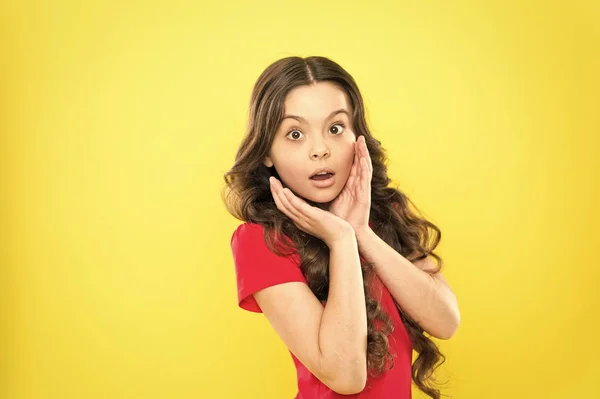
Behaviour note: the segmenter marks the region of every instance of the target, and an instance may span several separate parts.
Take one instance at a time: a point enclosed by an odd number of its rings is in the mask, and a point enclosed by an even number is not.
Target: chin
[[[289,186],[285,185],[285,187],[289,188],[295,195],[301,198],[314,204],[328,204],[334,200],[339,194],[341,190],[337,188],[335,183],[333,186],[325,188],[316,188],[309,183],[309,187],[304,186],[296,188]]]
[[[315,194],[314,190],[310,195],[303,197],[306,199],[315,203],[324,204],[328,204],[336,198],[339,193],[333,186],[329,189],[322,189]]]

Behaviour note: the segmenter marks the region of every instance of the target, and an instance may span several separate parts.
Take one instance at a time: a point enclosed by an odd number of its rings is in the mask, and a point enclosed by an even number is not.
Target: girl
[[[243,222],[232,235],[231,243],[237,279],[239,307],[250,311],[262,312],[289,350],[297,371],[299,399],[355,397],[360,398],[411,398],[411,376],[417,387],[432,398],[440,398],[440,392],[432,386],[433,371],[446,360],[427,334],[442,339],[449,339],[458,327],[460,318],[456,298],[440,272],[442,261],[433,251],[442,237],[435,224],[417,216],[409,207],[410,201],[399,189],[389,187],[384,150],[368,130],[362,97],[354,80],[340,65],[324,57],[287,57],[274,62],[261,74],[252,91],[247,132],[238,150],[234,166],[225,174],[226,188],[223,198],[230,213]],[[413,348],[419,354],[411,368]],[[436,233],[430,241],[430,228]]]

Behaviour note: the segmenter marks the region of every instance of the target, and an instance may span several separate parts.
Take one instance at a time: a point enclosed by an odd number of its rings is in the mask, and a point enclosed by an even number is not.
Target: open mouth
[[[326,173],[322,173],[314,175],[310,177],[311,180],[315,180],[319,181],[326,180],[332,177],[334,174],[330,172],[324,172]]]
[[[313,172],[313,175],[309,177],[313,185],[318,188],[325,188],[332,187],[335,183],[335,173],[331,169],[327,168],[320,168]]]

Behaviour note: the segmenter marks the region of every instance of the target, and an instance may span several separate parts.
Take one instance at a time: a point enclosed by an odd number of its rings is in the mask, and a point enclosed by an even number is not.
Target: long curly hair
[[[263,225],[267,246],[276,254],[285,255],[297,251],[301,260],[301,268],[313,293],[322,302],[327,300],[329,284],[329,250],[323,241],[298,229],[290,219],[277,208],[270,191],[269,176],[279,177],[275,168],[264,166],[263,161],[268,154],[276,132],[283,119],[285,96],[295,87],[327,81],[344,90],[350,98],[353,111],[352,124],[356,137],[363,134],[372,159],[373,170],[370,221],[373,231],[388,244],[411,262],[422,259],[430,255],[437,260],[437,268],[429,273],[441,271],[442,259],[433,252],[441,238],[441,232],[434,224],[420,217],[421,212],[399,188],[387,187],[391,182],[387,175],[386,156],[380,142],[371,135],[366,121],[363,99],[353,77],[334,61],[324,57],[313,56],[308,58],[296,57],[282,58],[268,66],[259,77],[252,90],[246,134],[238,149],[233,167],[223,176],[226,184],[222,192],[222,198],[229,212],[239,220]],[[374,272],[373,265],[361,261],[366,300],[368,326],[367,347],[367,368],[371,376],[378,376],[393,366],[394,360],[389,351],[388,336],[394,329],[389,316],[369,291],[367,281]],[[413,348],[419,354],[412,365],[412,380],[419,389],[432,398],[440,399],[440,391],[434,387],[434,371],[446,360],[435,343],[424,334],[424,330],[401,309],[398,303],[394,301],[409,335]],[[280,238],[286,236],[293,245],[281,246]],[[310,205],[320,205],[307,200]]]

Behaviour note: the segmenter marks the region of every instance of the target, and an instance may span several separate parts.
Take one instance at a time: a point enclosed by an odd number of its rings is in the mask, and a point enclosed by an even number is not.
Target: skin
[[[284,105],[285,112],[284,119],[277,131],[268,155],[263,162],[268,167],[275,166],[284,187],[288,188],[296,195],[319,204],[322,209],[328,209],[331,203],[342,191],[350,174],[354,159],[356,138],[351,122],[352,108],[347,93],[330,82],[320,82],[307,86],[297,87],[288,93]],[[320,167],[330,168],[335,172],[333,185],[326,188],[316,188],[309,178]],[[298,116],[305,120],[297,120],[287,115]],[[338,110],[345,110],[345,113],[331,114]]]
[[[350,124],[350,117],[342,113],[330,118],[332,111],[343,109],[352,115],[347,95],[333,84],[321,82],[314,85],[299,87],[289,93],[285,101],[285,115],[303,116],[306,121],[300,122],[292,118],[286,118],[279,128],[268,156],[264,160],[266,167],[274,166],[282,180],[270,177],[271,191],[278,209],[290,218],[298,228],[322,239],[330,248],[330,283],[327,304],[321,304],[306,284],[297,282],[278,284],[256,292],[254,297],[272,326],[286,345],[313,374],[333,390],[342,394],[354,394],[362,391],[366,383],[366,360],[367,328],[365,302],[359,252],[374,264],[376,271],[399,304],[432,335],[446,339],[453,335],[460,321],[456,299],[440,272],[431,276],[423,270],[435,267],[430,257],[413,264],[380,239],[368,226],[371,198],[372,163],[363,136],[356,140]],[[308,178],[319,167],[329,167],[336,173],[334,185],[326,188],[316,188]],[[310,206],[304,199],[312,201],[318,206]],[[341,121],[345,127],[337,125]]]
[[[319,379],[332,390],[341,394],[354,394],[362,391],[366,383],[367,322],[365,300],[357,239],[352,225],[346,219],[326,210],[331,204],[345,212],[353,197],[347,193],[346,182],[350,179],[356,180],[359,174],[355,162],[355,136],[350,127],[351,110],[348,99],[343,91],[328,82],[296,88],[288,94],[285,103],[286,114],[301,116],[307,120],[302,122],[287,117],[278,130],[269,154],[264,161],[267,167],[274,166],[284,183],[271,176],[271,190],[277,207],[301,229],[322,239],[330,248],[330,283],[327,302],[324,306],[305,283],[293,282],[275,285],[256,292],[254,296],[265,316],[290,351]],[[325,188],[316,188],[308,178],[320,167],[330,167],[335,173],[333,186]],[[332,112],[343,108],[349,113],[330,116]],[[319,206],[310,206],[303,198],[315,202]],[[368,177],[366,168],[361,175]]]
[[[368,227],[371,197],[370,188],[372,167],[364,137],[356,138],[351,119],[352,109],[347,93],[331,82],[319,82],[308,86],[297,87],[288,93],[284,103],[284,118],[275,135],[269,154],[263,163],[270,168],[274,165],[281,179],[281,184],[297,196],[312,201],[315,206],[330,212],[348,222],[356,232]],[[316,187],[309,179],[315,170],[325,166],[335,172],[333,185],[325,188]],[[346,112],[336,113],[339,109]]]
[[[271,178],[271,188],[278,208],[294,221],[297,226],[311,234],[322,238],[330,250],[329,274],[330,280],[328,299],[324,306],[305,283],[293,282],[279,284],[257,291],[254,296],[262,311],[278,335],[294,355],[306,366],[308,370],[332,390],[341,394],[354,394],[362,391],[366,385],[367,324],[365,299],[357,239],[351,226],[345,221],[329,212],[310,205],[282,186],[278,180]]]

